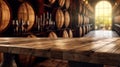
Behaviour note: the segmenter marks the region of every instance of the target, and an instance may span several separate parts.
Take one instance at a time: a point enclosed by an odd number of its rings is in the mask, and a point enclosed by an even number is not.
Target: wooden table
[[[90,38],[84,37],[86,38],[81,38],[63,39],[61,38],[57,39],[39,38],[0,38],[0,52],[3,52],[4,54],[4,60],[2,66],[3,67],[12,67],[12,63],[14,56],[14,54],[23,54],[36,56],[41,57],[45,57],[49,58],[65,60],[79,62],[97,63],[98,64],[116,65],[119,66],[120,64],[120,38],[108,38],[104,39],[100,38]]]

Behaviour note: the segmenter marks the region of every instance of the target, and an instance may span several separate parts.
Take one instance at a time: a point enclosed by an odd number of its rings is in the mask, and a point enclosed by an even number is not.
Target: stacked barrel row
[[[54,34],[55,32],[57,36],[60,37],[64,36],[67,37],[67,36],[72,37],[79,37],[83,36],[89,32],[91,27],[89,23],[89,11],[86,6],[84,2],[80,0],[79,1],[69,0],[57,0],[59,1],[54,1],[54,3],[49,2],[52,7],[52,10],[47,10],[51,12],[52,16],[52,21],[55,22],[55,26],[54,29],[51,30],[50,28],[48,31],[52,30],[51,31],[53,32],[54,30]],[[59,4],[59,6],[56,7],[54,4],[55,3]],[[64,34],[63,32],[62,34],[60,33],[65,31],[66,33]],[[60,5],[62,3],[64,3],[64,5]],[[46,7],[49,8],[49,6]],[[77,7],[78,5],[79,7],[79,8]],[[68,32],[70,33],[67,33]]]
[[[86,6],[85,2],[80,0],[77,1],[73,0],[57,0],[59,1],[54,1],[54,3],[51,3],[49,0],[50,6],[47,4],[48,5],[47,7],[48,9],[51,8],[52,5],[52,9],[51,9],[47,11],[51,12],[52,16],[52,21],[55,22],[55,26],[53,30],[52,28],[52,33],[54,31],[57,35],[59,37],[64,36],[64,33],[63,35],[60,33],[66,31],[66,35],[65,33],[66,36],[75,37],[79,37],[83,36],[88,33],[91,29],[91,26],[89,22],[90,18],[89,17],[89,11]],[[70,36],[67,32],[67,29],[70,33]],[[57,4],[57,8],[56,6],[56,3],[59,4],[59,7]],[[51,29],[47,30],[50,31]],[[78,7],[79,5],[79,9]],[[72,34],[73,32],[73,36]]]
[[[17,34],[17,32],[26,31],[32,30],[30,29],[33,27],[35,19],[35,14],[34,10],[29,2],[23,2],[15,1],[15,2],[12,0],[13,1],[5,0],[0,0],[0,10],[1,8],[0,13],[0,19],[1,17],[0,22],[1,20],[0,25],[0,33],[3,34],[1,33],[5,34],[3,33],[8,32],[6,33],[7,35],[8,36],[12,36],[9,34]]]
[[[120,16],[119,15],[115,17],[114,16],[113,22],[114,20],[113,26],[113,30],[117,32],[119,36],[120,34],[120,29],[119,31],[120,27]]]
[[[74,37],[82,37],[83,36],[89,32],[91,27],[89,22],[90,22],[89,14],[89,10],[88,10],[84,1],[78,0],[79,1],[72,0],[72,3],[76,3],[72,5],[71,4],[70,11],[72,20],[70,24],[70,27],[73,29]]]
[[[41,35],[41,31],[42,32],[48,33],[44,36],[49,36],[48,35],[51,31],[54,32],[60,37],[63,35],[58,33],[65,31],[67,32],[66,35],[70,30],[71,34],[74,33],[74,35],[71,35],[67,34],[71,37],[79,37],[84,35],[90,31],[90,26],[89,19],[90,21],[89,15],[89,11],[86,6],[84,1],[80,0],[77,1],[73,0],[49,0],[43,1],[45,0],[39,0],[35,1],[35,3],[31,0],[32,1],[26,1],[22,0],[18,2],[12,0],[13,1],[10,1],[8,0],[8,4],[10,4],[8,7],[7,3],[7,2],[1,1],[1,5],[2,9],[1,13],[4,13],[0,16],[4,18],[0,21],[2,21],[6,23],[2,23],[0,29],[1,27],[0,32],[4,32],[7,28],[9,30],[6,30],[12,33],[24,33],[31,32],[36,34],[36,32],[33,32],[37,30],[37,33],[40,33],[40,35],[43,36],[45,35]],[[36,6],[35,4],[36,2],[37,4]],[[18,5],[15,7],[13,6]],[[4,15],[7,14],[8,16]],[[14,3],[15,2],[15,4],[11,4]],[[10,30],[13,29],[13,31]],[[7,6],[2,6],[5,5]],[[78,32],[79,30],[79,34]],[[4,7],[6,8],[3,8]],[[13,14],[14,13],[16,14]],[[31,31],[32,30],[34,31]]]
[[[56,37],[56,36],[59,37],[63,37],[67,38],[69,37],[73,37],[72,32],[72,31],[69,27],[70,22],[71,20],[69,11],[71,2],[70,0],[46,0],[48,1],[44,1],[44,6],[43,10],[44,9],[43,13],[39,13],[38,11],[38,14],[37,19],[41,19],[40,20],[41,22],[36,22],[37,23],[36,26],[37,28],[38,24],[39,23],[44,23],[40,25],[42,25],[42,31],[36,31],[40,33],[41,32],[47,33],[45,34],[40,34],[40,38],[41,36],[45,37],[48,36],[53,37],[51,36]],[[41,10],[41,8],[38,9]],[[41,3],[40,1],[39,3]],[[38,20],[37,20],[38,21],[40,21]]]

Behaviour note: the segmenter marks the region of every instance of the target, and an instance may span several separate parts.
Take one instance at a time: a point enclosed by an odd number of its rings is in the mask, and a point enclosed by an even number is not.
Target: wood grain
[[[77,38],[67,39],[60,38],[56,39],[42,38],[0,38],[0,52],[16,54],[21,54],[37,56],[41,57],[45,57],[49,58],[65,60],[72,61],[81,62],[96,63],[100,64],[115,65],[120,65],[120,58],[119,60],[120,54],[120,38],[94,38],[85,37],[81,38]]]

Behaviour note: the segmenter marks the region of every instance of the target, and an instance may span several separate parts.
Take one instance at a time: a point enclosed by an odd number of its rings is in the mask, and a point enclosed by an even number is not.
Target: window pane
[[[96,27],[98,25],[99,28],[100,26],[99,25],[106,27],[111,26],[112,22],[112,7],[110,3],[106,1],[103,1],[99,2],[96,6],[95,10],[96,12],[95,16],[96,20],[95,18],[96,23]]]

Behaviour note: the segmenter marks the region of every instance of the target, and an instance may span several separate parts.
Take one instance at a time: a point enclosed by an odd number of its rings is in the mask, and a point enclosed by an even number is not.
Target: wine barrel
[[[82,37],[83,35],[83,31],[82,26],[78,27],[77,28],[73,30],[73,37]]]
[[[54,15],[55,19],[56,25],[58,29],[62,28],[64,24],[64,16],[63,12],[59,7],[56,11],[55,16]],[[54,12],[53,11],[53,13],[54,13]]]
[[[84,19],[83,24],[86,24],[86,16],[83,16],[83,21]]]
[[[70,0],[70,1],[72,5],[71,4],[69,9],[70,17],[70,28],[75,29],[73,28],[79,27],[81,21],[80,16],[81,13],[79,11],[79,4],[80,6],[79,0]]]
[[[78,21],[79,25],[80,25],[84,24],[83,19],[84,21],[84,16],[83,16],[79,14],[78,15],[78,19],[79,17]]]
[[[58,37],[67,38],[69,38],[69,35],[67,30],[65,29],[63,30],[59,30],[55,31]]]
[[[69,34],[69,38],[73,38],[73,34],[71,28],[68,32]]]
[[[65,0],[65,6],[67,10],[70,6],[70,0]]]
[[[10,15],[10,10],[7,3],[5,1],[1,0],[0,3],[0,22],[1,20],[0,25],[0,32],[2,32],[6,30],[6,28],[8,28],[10,20],[11,14]]]
[[[78,15],[78,25],[82,24],[81,23],[81,17],[79,13]]]
[[[80,19],[81,19],[80,25],[84,24],[83,23],[83,15],[80,15]]]
[[[48,37],[52,39],[57,39],[58,38],[55,32],[50,32]]]
[[[62,7],[64,6],[65,2],[65,0],[58,0],[59,6]]]
[[[70,22],[70,27],[73,28],[79,27],[81,23],[81,17],[79,13],[73,13],[75,14],[71,14],[70,19],[71,17]]]
[[[68,30],[66,29],[64,30],[60,30],[56,32],[59,37],[66,38],[72,38],[73,36],[72,30]]]
[[[87,24],[87,18],[88,17],[84,16],[84,23]]]
[[[79,33],[80,37],[83,36],[84,32],[83,34],[83,30],[82,27],[79,27]]]
[[[70,0],[70,1],[72,5],[70,5],[69,10],[73,12],[74,13],[79,13],[79,7],[78,9],[80,2],[79,4],[79,0]]]
[[[65,11],[64,15],[65,21],[65,27],[67,28],[69,26],[70,22],[70,16],[68,11]]]
[[[56,0],[49,0],[50,5],[51,4],[55,3]]]
[[[83,31],[83,37],[86,33],[86,26],[84,26],[82,27]]]
[[[29,23],[27,31],[31,29],[33,26],[35,19],[35,15],[34,11],[32,7],[29,3],[25,2],[21,4],[18,10],[18,19],[21,20],[28,22],[29,22]]]
[[[69,38],[69,36],[67,30],[64,30],[63,33],[62,37],[65,38]]]
[[[79,4],[79,13],[82,13],[83,9],[82,4]]]

